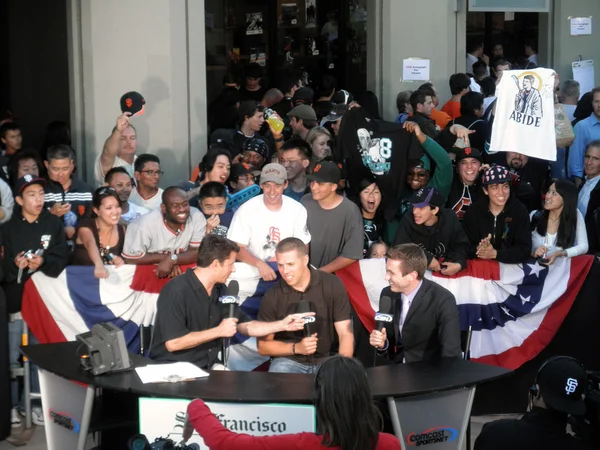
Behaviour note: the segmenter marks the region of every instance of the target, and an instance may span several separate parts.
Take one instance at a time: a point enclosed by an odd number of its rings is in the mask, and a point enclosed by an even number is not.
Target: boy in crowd
[[[134,164],[134,175],[136,182],[135,189],[132,190],[129,201],[136,205],[150,210],[154,210],[160,208],[163,190],[158,187],[161,177],[163,173],[160,168],[160,161],[157,156],[150,154],[143,154],[137,157]]]
[[[218,182],[207,182],[200,187],[199,198],[199,206],[207,221],[206,228],[206,235],[213,234],[221,236],[227,236],[227,232],[229,228],[233,215],[233,211],[226,211],[227,197],[227,192],[225,186]]]
[[[20,127],[14,122],[11,121],[3,123],[0,127],[0,140],[2,143],[4,148],[0,156],[0,170],[1,168],[0,177],[8,181],[8,173],[7,168],[10,157],[18,152],[22,147],[22,137]]]
[[[231,165],[231,169],[230,176],[227,183],[228,184],[229,192],[232,194],[236,193],[250,186],[255,184],[254,177],[252,173],[251,169],[249,165],[245,163],[237,163]]]
[[[529,259],[531,250],[531,227],[527,208],[511,194],[510,179],[510,172],[504,166],[493,166],[482,176],[483,189],[485,197],[476,202],[469,208],[464,217],[463,224],[464,229],[470,242],[469,258],[493,259],[500,262],[517,264]]]
[[[286,168],[287,174],[288,185],[283,194],[297,201],[301,200],[303,196],[309,192],[309,188],[306,173],[312,157],[312,150],[306,141],[298,138],[293,138],[288,141],[282,146],[278,160],[280,164]]]
[[[327,273],[333,273],[346,267],[363,257],[364,235],[362,215],[356,204],[341,195],[337,194],[337,189],[341,174],[340,168],[334,162],[323,161],[315,167],[313,174],[309,175],[311,194],[303,197],[302,202],[308,213],[308,229],[311,234],[310,257],[311,265]]]
[[[404,215],[396,235],[393,245],[408,243],[415,243],[423,249],[427,258],[428,269],[434,272],[440,271],[445,275],[453,275],[466,268],[469,245],[469,241],[456,216],[451,210],[443,208],[444,199],[434,187],[425,187],[414,193],[410,200],[413,207],[411,212]]]
[[[2,257],[3,287],[8,305],[8,314],[20,312],[24,284],[30,276],[38,270],[50,277],[57,277],[63,270],[71,256],[66,241],[62,221],[44,208],[44,190],[47,183],[42,178],[26,175],[15,182],[15,200],[19,205],[11,219],[0,228],[0,241],[2,245]],[[22,320],[9,323],[9,358],[12,367],[18,367],[20,354],[18,349],[21,344]],[[17,411],[18,403],[18,388],[15,384],[12,388],[12,401],[13,405],[12,418],[13,425],[18,426],[20,421]],[[33,422],[43,426],[43,414],[40,406],[33,406]],[[37,377],[33,375],[32,382],[33,392],[38,392]]]
[[[125,167],[114,167],[108,171],[105,177],[105,185],[115,190],[121,202],[121,222],[123,225],[127,225],[135,219],[149,212],[149,209],[139,206],[129,202],[129,198],[132,192],[134,183],[132,178],[129,174]]]

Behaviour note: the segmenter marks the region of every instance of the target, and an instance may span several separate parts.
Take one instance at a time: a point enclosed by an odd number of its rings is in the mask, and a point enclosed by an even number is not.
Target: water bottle
[[[279,134],[281,133],[284,127],[284,123],[283,122],[272,109],[266,109],[264,113],[265,120],[269,123],[274,133]]]

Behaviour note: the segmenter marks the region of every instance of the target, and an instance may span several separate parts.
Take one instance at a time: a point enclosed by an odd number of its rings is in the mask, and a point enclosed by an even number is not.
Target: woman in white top
[[[532,253],[535,258],[542,258],[545,265],[551,265],[560,257],[572,257],[584,254],[589,250],[584,218],[577,208],[577,188],[572,182],[564,179],[558,179],[550,187],[546,194],[544,204],[544,210],[531,212],[532,226]]]

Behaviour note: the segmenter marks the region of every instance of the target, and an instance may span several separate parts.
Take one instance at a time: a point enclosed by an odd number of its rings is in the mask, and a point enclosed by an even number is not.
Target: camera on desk
[[[132,450],[198,450],[200,449],[199,445],[195,443],[187,444],[176,444],[173,440],[166,438],[157,438],[154,442],[150,443],[149,442],[145,435],[136,435],[129,439],[128,448]]]

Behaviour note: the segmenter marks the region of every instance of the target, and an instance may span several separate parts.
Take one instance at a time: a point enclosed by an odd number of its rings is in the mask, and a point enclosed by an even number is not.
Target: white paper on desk
[[[207,377],[209,373],[190,363],[186,362],[175,362],[177,363],[161,364],[156,364],[135,368],[136,371],[143,384],[163,382],[174,382]]]

